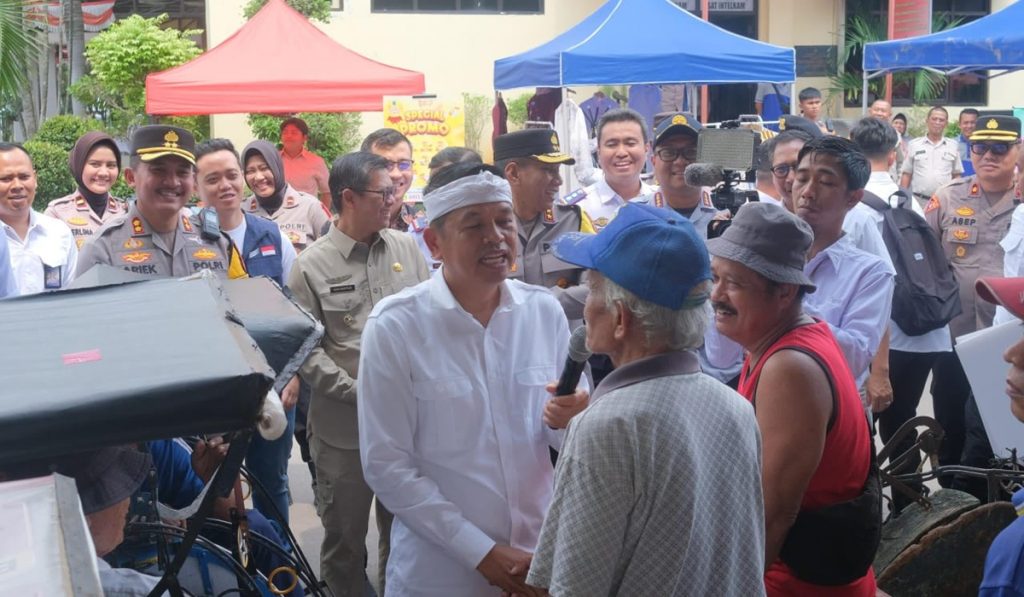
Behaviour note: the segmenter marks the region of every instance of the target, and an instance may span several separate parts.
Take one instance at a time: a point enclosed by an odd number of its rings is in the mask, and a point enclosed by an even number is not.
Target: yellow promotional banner
[[[465,142],[465,124],[464,105],[462,99],[434,97],[385,96],[383,110],[385,126],[398,130],[411,140],[413,151],[413,169],[415,176],[411,188],[419,190],[426,186],[429,172],[428,164],[433,156],[443,149],[453,146],[463,146]],[[415,197],[421,193],[410,193]]]

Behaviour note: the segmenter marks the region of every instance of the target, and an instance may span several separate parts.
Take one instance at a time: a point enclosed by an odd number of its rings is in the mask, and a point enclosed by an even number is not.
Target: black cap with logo
[[[507,159],[529,157],[544,163],[551,163],[571,165],[575,164],[575,159],[561,151],[557,133],[551,129],[526,129],[501,135],[495,138],[493,142],[493,150],[495,162]]]

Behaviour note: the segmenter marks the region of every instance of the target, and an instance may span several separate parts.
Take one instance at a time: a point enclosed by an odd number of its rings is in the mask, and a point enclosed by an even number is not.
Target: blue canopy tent
[[[996,70],[1003,71],[987,77],[992,78],[1024,68],[1024,2],[1017,1],[1002,10],[953,29],[917,37],[865,44],[863,56],[863,87],[862,98],[863,108],[867,109],[868,80],[893,71],[917,69],[924,69],[944,75],[952,75],[957,73]]]
[[[795,51],[733,34],[698,18],[669,0],[610,0],[573,28],[541,46],[520,54],[495,61],[494,87],[498,90],[526,87],[563,87],[572,85],[704,83],[744,83],[757,82],[790,83],[795,80]]]

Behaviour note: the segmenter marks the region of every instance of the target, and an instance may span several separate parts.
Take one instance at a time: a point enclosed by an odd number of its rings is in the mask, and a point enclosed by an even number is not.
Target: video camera
[[[756,190],[741,190],[737,188],[740,183],[751,183],[755,181],[754,161],[755,151],[761,137],[752,130],[740,127],[741,120],[723,122],[719,128],[703,128],[698,135],[698,148],[697,162],[686,167],[685,174],[686,184],[696,187],[712,187],[711,199],[715,209],[728,210],[733,216],[747,201],[759,201],[759,196]],[[729,225],[730,220],[715,220],[708,225],[708,239],[721,235]]]

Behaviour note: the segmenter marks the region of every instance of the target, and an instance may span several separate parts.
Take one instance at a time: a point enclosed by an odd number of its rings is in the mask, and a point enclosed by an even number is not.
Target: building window
[[[928,105],[937,104],[954,106],[961,105],[984,105],[988,103],[988,81],[978,74],[966,73],[945,77],[923,71],[913,70],[893,73],[893,106]],[[990,14],[992,0],[932,0],[932,28],[934,32],[965,24]],[[878,39],[865,39],[860,41],[875,41],[885,39],[886,33],[887,11],[883,11],[876,0],[848,0],[846,4],[847,35],[849,36],[851,21],[858,17],[878,25],[873,35]],[[856,80],[849,79],[850,88],[845,89],[845,104],[849,107],[860,106],[860,67],[863,53],[858,49],[851,53],[846,63],[845,73],[856,75]],[[872,94],[881,92],[884,76],[871,81]],[[851,89],[854,82],[859,89]]]
[[[512,14],[543,14],[543,0],[371,0],[371,8],[372,12],[447,12],[487,14],[507,13]]]

